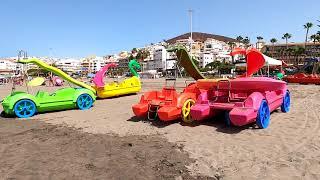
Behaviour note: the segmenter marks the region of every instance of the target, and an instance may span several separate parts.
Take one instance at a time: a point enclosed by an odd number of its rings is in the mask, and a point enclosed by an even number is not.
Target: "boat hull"
[[[288,82],[288,83],[292,83],[309,84],[313,84],[320,85],[320,76],[316,75],[307,75],[303,73],[297,73],[299,74],[292,75],[285,77],[284,76],[284,80]]]
[[[97,96],[100,98],[106,98],[119,96],[123,95],[132,94],[139,92],[141,89],[141,83],[139,78],[134,76],[130,78],[123,81],[119,83],[114,82],[106,84],[104,87],[93,87],[95,88],[97,92]]]
[[[257,91],[261,92],[270,91],[282,90],[286,90],[286,82],[279,80],[274,79],[265,77],[244,77],[246,78],[241,78],[231,79],[230,82],[231,87],[231,91]]]
[[[262,102],[265,101],[270,111],[271,112],[280,107],[283,103],[284,95],[288,92],[287,89],[286,82],[269,78],[261,77],[247,77],[245,78],[240,78],[220,81],[216,84],[216,88],[211,88],[211,90],[205,91],[200,94],[195,105],[191,107],[191,116],[193,119],[198,121],[211,118],[221,112],[225,112],[228,118],[230,123],[236,126],[242,126],[256,121],[257,115]]]
[[[197,87],[196,84],[192,83],[187,86],[183,91],[183,92],[178,94],[174,88],[168,88],[164,87],[161,91],[150,91],[143,94],[140,99],[139,103],[132,106],[133,113],[138,117],[148,117],[149,120],[154,119],[151,117],[156,117],[162,121],[171,121],[182,118],[182,110],[185,105],[185,102],[189,100],[196,101],[197,97],[201,92]]]

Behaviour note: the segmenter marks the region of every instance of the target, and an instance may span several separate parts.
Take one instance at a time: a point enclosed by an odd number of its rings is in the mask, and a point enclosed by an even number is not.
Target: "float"
[[[320,58],[310,58],[305,60],[303,67],[298,70],[295,74],[286,76],[282,79],[287,82],[290,83],[309,84],[313,84],[320,85],[320,74],[319,76],[320,68]]]
[[[202,92],[199,96],[194,106],[192,106],[190,111],[192,119],[198,121],[211,118],[222,112],[225,114],[225,120],[227,125],[241,126],[256,122],[259,128],[267,128],[270,122],[270,113],[280,107],[282,112],[288,112],[290,109],[290,93],[287,87],[286,82],[266,77],[250,77],[262,67],[264,66],[266,59],[264,55],[257,50],[253,49],[247,50],[238,50],[231,53],[232,56],[239,54],[245,55],[247,69],[246,73],[235,79],[224,79],[214,83],[211,89]]]
[[[18,60],[18,63],[31,63],[37,65],[41,68],[54,73],[63,79],[72,83],[82,88],[71,88],[73,87],[59,89],[52,93],[51,94],[47,92],[43,91],[38,91],[35,96],[29,93],[30,92],[15,91],[14,85],[10,95],[6,96],[2,102],[3,110],[6,115],[14,115],[20,118],[27,118],[39,113],[79,108],[77,109],[84,110],[91,108],[96,98],[95,93],[95,89],[89,86],[82,82],[75,80],[59,69],[49,65],[42,61],[37,59],[26,59]],[[39,78],[35,78],[29,85],[35,86],[43,83],[43,79]]]
[[[191,77],[195,80],[200,80],[196,82],[189,83],[185,82],[186,86],[181,93],[177,92],[175,86],[169,86],[167,85],[169,81],[175,81],[175,78],[167,78],[164,86],[161,91],[150,91],[143,94],[140,99],[139,103],[132,106],[132,110],[137,117],[146,118],[149,120],[171,121],[181,119],[186,122],[191,122],[192,120],[190,115],[190,111],[192,106],[202,91],[212,87],[208,86],[204,76],[200,72],[195,64],[193,59],[189,55],[185,48],[181,47],[175,47],[167,51],[175,52],[178,60],[178,64],[180,64]],[[219,80],[217,79],[209,81],[212,83],[216,82]]]
[[[106,98],[119,96],[123,95],[132,94],[139,92],[141,89],[141,82],[138,74],[136,69],[140,69],[140,64],[134,59],[133,58],[128,64],[130,71],[133,76],[118,83],[119,82],[104,83],[103,79],[107,71],[111,68],[113,68],[117,66],[117,64],[113,63],[108,64],[103,67],[100,71],[98,71],[93,79],[93,81],[95,85],[92,87],[96,90],[98,98]]]

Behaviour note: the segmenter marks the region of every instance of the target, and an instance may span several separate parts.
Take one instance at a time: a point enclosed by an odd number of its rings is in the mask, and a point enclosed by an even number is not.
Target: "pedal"
[[[153,121],[157,119],[157,113],[159,106],[149,105],[148,110],[148,115],[147,113],[148,119],[148,120]],[[151,117],[152,114],[153,117]]]

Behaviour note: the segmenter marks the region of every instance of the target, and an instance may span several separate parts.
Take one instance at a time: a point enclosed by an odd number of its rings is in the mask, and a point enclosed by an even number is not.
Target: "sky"
[[[304,41],[305,35],[303,24],[310,22],[316,24],[320,17],[319,9],[320,5],[320,0],[270,0],[264,1],[256,0],[136,0],[18,0],[1,0],[0,7],[0,57],[16,56],[19,49],[27,50],[29,55],[36,56],[77,57],[83,57],[91,55],[102,55],[118,53],[122,50],[130,50],[135,47],[141,47],[180,35],[190,31],[190,22],[187,9],[193,9],[193,31],[216,34],[234,38],[239,35],[249,37],[254,43],[257,36],[262,36],[268,43],[271,38],[276,38],[281,42],[282,35],[287,32],[293,35],[290,41],[296,42]],[[320,29],[315,26],[310,31],[310,35]]]

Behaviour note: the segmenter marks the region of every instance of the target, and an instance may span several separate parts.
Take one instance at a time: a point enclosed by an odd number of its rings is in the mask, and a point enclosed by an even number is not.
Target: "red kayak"
[[[298,74],[290,75],[288,76],[283,78],[283,80],[289,83],[293,83],[308,84],[313,84],[320,85],[320,75],[314,74],[306,75],[308,74],[302,73],[296,73]]]

